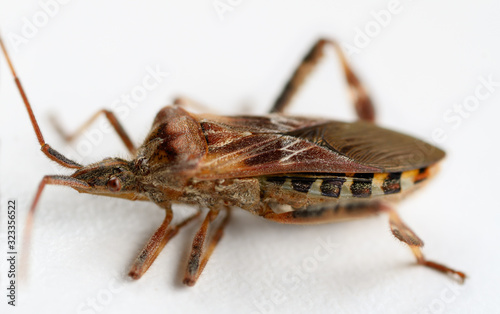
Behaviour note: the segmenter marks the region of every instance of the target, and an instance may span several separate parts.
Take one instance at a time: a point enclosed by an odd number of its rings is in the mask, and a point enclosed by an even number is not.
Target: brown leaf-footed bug
[[[183,203],[210,209],[194,238],[184,279],[185,285],[194,285],[220,239],[229,220],[231,207],[239,207],[264,218],[281,223],[294,224],[324,223],[363,217],[382,212],[388,213],[391,230],[395,237],[410,247],[419,264],[456,276],[463,281],[466,277],[464,273],[426,259],[420,250],[424,243],[399,217],[391,205],[420,186],[436,172],[438,163],[445,155],[443,151],[418,139],[374,125],[375,112],[371,99],[348,63],[336,41],[321,39],[315,44],[294,73],[267,116],[220,116],[190,113],[180,106],[191,102],[184,98],[175,99],[173,106],[164,107],[157,115],[143,144],[137,149],[112,112],[103,109],[92,117],[86,126],[101,114],[105,115],[130,152],[133,159],[107,158],[97,163],[83,166],[67,158],[46,144],[27,98],[4,45],[0,38],[1,46],[25,105],[43,153],[61,166],[77,170],[70,176],[48,175],[42,179],[29,213],[27,230],[30,230],[35,209],[44,188],[47,184],[68,186],[80,192],[136,200],[152,201],[165,210],[165,219],[146,244],[132,265],[128,275],[137,280],[144,274],[169,240],[185,225],[199,215],[200,211],[177,224],[170,225],[173,217],[172,204]],[[287,116],[283,113],[307,76],[322,57],[325,45],[331,45],[339,56],[359,121],[351,123],[322,119]],[[222,210],[226,213],[218,226],[214,222]],[[215,228],[213,236],[207,241],[209,228]]]

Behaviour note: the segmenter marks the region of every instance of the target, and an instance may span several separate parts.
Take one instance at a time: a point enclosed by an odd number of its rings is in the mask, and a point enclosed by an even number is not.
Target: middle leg
[[[223,231],[229,220],[230,216],[230,208],[226,206],[226,215],[216,230],[205,249],[205,243],[209,227],[217,217],[220,210],[213,208],[209,211],[198,232],[197,232],[193,241],[191,252],[183,283],[189,286],[193,286],[199,277],[219,241],[223,235]]]
[[[180,105],[181,107],[190,108],[200,111],[200,112],[209,113],[213,112],[213,109],[210,108],[199,102],[187,97],[183,96],[181,97],[176,97],[173,102],[174,105]]]

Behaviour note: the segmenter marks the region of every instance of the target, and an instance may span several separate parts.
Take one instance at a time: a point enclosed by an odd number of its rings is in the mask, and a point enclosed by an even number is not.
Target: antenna
[[[42,133],[37,122],[34,114],[26,94],[18,77],[9,55],[3,41],[3,40],[0,34],[0,45],[14,79],[16,85],[20,93],[26,108],[34,130],[41,147],[42,152],[49,158],[54,161],[66,168],[74,168],[79,169],[83,166],[67,158],[52,148],[51,148],[49,144],[45,143]]]

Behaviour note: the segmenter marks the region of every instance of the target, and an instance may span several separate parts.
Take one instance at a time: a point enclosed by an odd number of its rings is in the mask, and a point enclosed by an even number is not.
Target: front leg
[[[65,132],[58,120],[55,116],[51,116],[51,121],[54,126],[56,130],[67,142],[71,142],[77,137],[83,134],[91,125],[93,123],[102,115],[104,115],[121,139],[130,153],[135,156],[136,149],[130,138],[126,132],[113,112],[105,109],[102,109],[97,112],[91,117],[73,133],[69,134]]]
[[[174,214],[171,209],[171,205],[169,203],[162,206],[166,210],[166,215],[163,222],[148,241],[135,260],[128,274],[132,278],[137,280],[147,271],[169,240],[175,236],[181,228],[200,215],[201,211],[200,211],[190,216],[178,224],[173,226],[169,226]]]

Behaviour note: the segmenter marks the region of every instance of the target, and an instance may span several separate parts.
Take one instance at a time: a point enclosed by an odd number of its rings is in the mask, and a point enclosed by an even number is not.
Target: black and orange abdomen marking
[[[382,187],[384,194],[392,194],[401,192],[401,183],[400,181],[402,172],[397,172],[395,173],[389,173],[383,182]]]
[[[310,174],[295,174],[279,176],[270,176],[261,178],[261,189],[266,192],[272,190],[272,194],[279,193],[288,195],[291,193],[297,196],[303,195],[304,197],[313,198],[342,199],[346,200],[351,199],[365,199],[382,197],[400,193],[410,191],[420,183],[428,179],[433,171],[434,166],[400,172],[378,173],[348,173],[322,174],[318,175]]]

